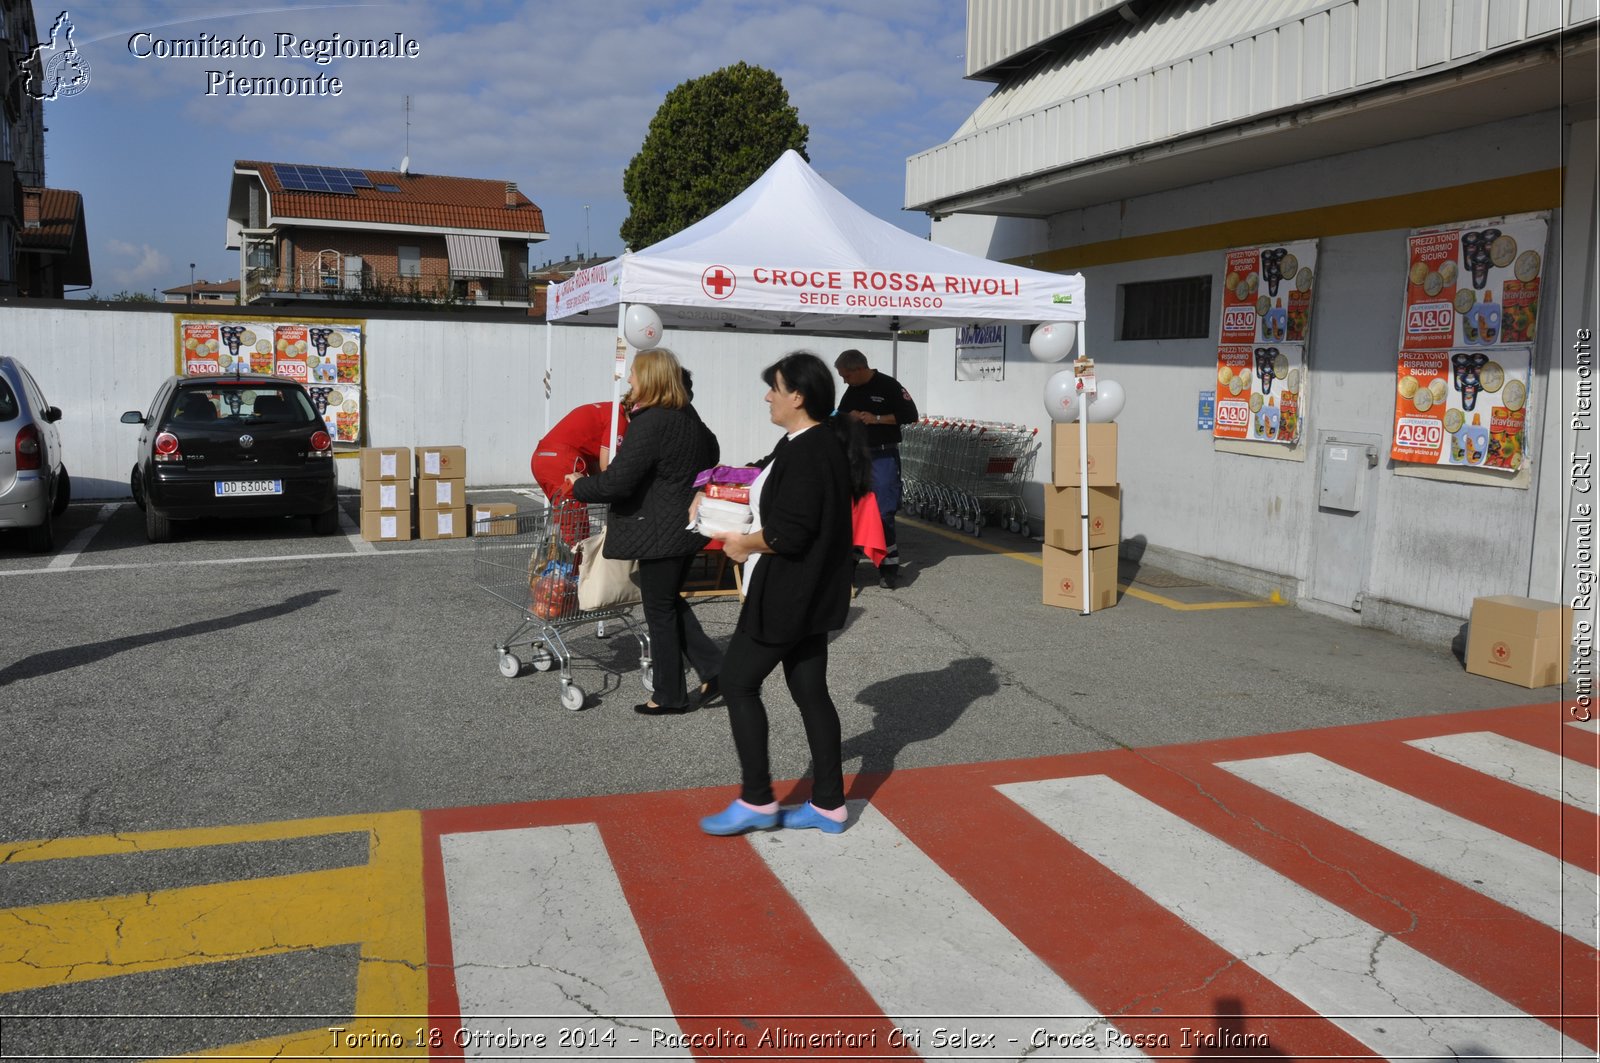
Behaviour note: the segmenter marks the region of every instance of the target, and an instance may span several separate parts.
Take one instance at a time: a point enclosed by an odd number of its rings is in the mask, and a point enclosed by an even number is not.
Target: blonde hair
[[[674,353],[666,348],[656,348],[640,352],[635,358],[632,367],[635,380],[633,392],[633,404],[635,408],[658,407],[669,409],[681,409],[689,404],[689,397],[683,382],[683,371]]]

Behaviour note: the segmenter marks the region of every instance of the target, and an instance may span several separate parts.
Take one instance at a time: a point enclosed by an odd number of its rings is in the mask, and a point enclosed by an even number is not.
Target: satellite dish
[[[409,172],[409,155],[406,155],[401,161],[399,167],[399,172],[403,175],[407,175]]]

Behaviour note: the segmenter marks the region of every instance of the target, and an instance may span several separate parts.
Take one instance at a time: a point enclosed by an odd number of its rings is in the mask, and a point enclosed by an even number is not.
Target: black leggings
[[[800,711],[810,750],[814,773],[811,803],[820,809],[838,809],[845,804],[841,760],[841,728],[838,714],[827,688],[827,634],[809,635],[791,643],[773,644],[759,642],[740,630],[735,632],[726,652],[720,679],[742,772],[741,799],[755,806],[774,802],[768,748],[768,718],[759,694],[763,682],[781,662],[790,693]]]

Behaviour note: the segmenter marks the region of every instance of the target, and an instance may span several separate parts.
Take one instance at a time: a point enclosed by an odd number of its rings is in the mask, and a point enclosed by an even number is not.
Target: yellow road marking
[[[1200,603],[1185,603],[1119,582],[1119,588],[1129,596],[1177,611],[1202,611],[1224,609],[1253,608],[1283,604],[1276,591],[1271,599]],[[1021,552],[1002,546],[997,546],[965,534],[959,534],[923,521],[911,518],[897,518],[898,522],[907,523],[945,538],[1037,566],[1042,567],[1042,559],[1038,554]]]
[[[29,862],[321,836],[356,831],[368,834],[368,861],[359,866],[0,910],[0,993],[356,943],[361,947],[354,1008],[364,1028],[408,1037],[428,1010],[420,813],[411,811],[253,825],[25,842],[0,847],[0,861]],[[372,1047],[342,1049],[323,1026],[240,1045],[222,1046],[194,1054],[200,1057],[373,1056]]]

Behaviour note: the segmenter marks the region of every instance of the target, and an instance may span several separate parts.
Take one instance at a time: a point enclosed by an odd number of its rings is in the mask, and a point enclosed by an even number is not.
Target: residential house
[[[935,243],[1086,278],[1086,319],[1078,347],[1129,396],[1119,420],[1123,551],[1162,568],[1357,623],[1449,642],[1479,596],[1507,594],[1570,602],[1582,588],[1565,566],[1573,461],[1593,453],[1588,387],[1596,309],[1597,5],[1548,0],[968,0],[967,77],[995,87],[951,137],[907,159],[905,206],[932,214]],[[1003,382],[960,381],[954,333],[931,336],[924,407],[980,418],[1045,417],[1041,394],[1060,366],[1035,362],[1013,328]],[[1296,342],[1251,348],[1257,314],[1269,324],[1284,282],[1310,321]],[[1284,403],[1283,363],[1295,365],[1293,432],[1276,434],[1278,406],[1251,427],[1253,404]],[[1494,430],[1496,440],[1463,461],[1450,433]],[[1287,245],[1302,248],[1299,281],[1276,273]],[[1266,644],[1250,647],[1253,665],[1294,667]],[[1232,371],[1264,350],[1273,375]],[[1492,392],[1450,367],[1486,365]]]
[[[200,280],[193,283],[163,290],[163,302],[185,304],[238,305],[240,282],[236,280],[217,282]]]
[[[59,299],[68,286],[88,286],[92,281],[82,199],[79,193],[45,187],[43,101],[82,88],[73,80],[82,75],[72,43],[70,21],[65,11],[57,18],[46,41],[39,40],[31,4],[24,0],[0,0],[0,70],[7,72],[0,80],[0,295]]]
[[[388,300],[448,301],[525,310],[531,303],[527,246],[547,239],[542,211],[509,182],[422,174],[241,160],[234,164],[227,220],[228,248],[240,250],[242,305]]]

